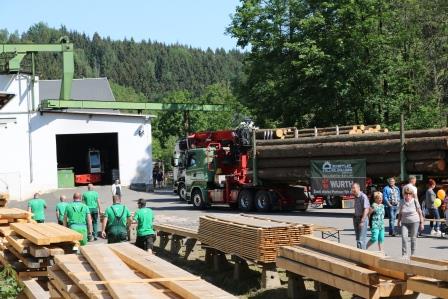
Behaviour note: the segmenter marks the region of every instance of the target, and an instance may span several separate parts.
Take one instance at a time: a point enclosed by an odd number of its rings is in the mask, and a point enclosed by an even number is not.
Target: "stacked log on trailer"
[[[354,135],[346,135],[299,138],[280,140],[257,141],[257,157],[258,175],[260,179],[297,182],[308,180],[310,176],[310,160],[365,159],[367,164],[367,176],[389,176],[398,175],[400,171],[400,151],[401,145],[399,132]],[[430,130],[414,130],[405,132],[405,143],[406,169],[408,173],[418,173],[436,176],[448,174],[446,162],[448,147],[448,129],[434,129]]]
[[[208,215],[200,217],[198,233],[198,238],[201,243],[228,254],[232,254],[244,259],[261,263],[275,263],[279,247],[287,245],[295,245],[300,244],[302,235],[307,235],[312,233],[312,226],[304,224],[290,223],[248,216],[249,215],[215,216]]]
[[[369,126],[363,125],[352,125],[348,126],[339,126],[320,128],[298,129],[294,127],[283,128],[267,129],[258,129],[256,135],[256,139],[261,140],[289,139],[294,138],[314,137],[340,135],[357,135],[362,134],[387,133],[388,129],[381,128],[381,125],[373,125]]]

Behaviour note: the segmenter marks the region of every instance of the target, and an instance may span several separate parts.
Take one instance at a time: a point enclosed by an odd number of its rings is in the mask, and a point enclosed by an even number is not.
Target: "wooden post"
[[[262,278],[261,282],[262,288],[271,289],[280,287],[281,285],[280,279],[277,271],[276,264],[274,263],[270,263],[266,264],[262,264]]]
[[[185,248],[186,246],[184,258],[185,260],[189,260],[188,259],[190,255],[193,250],[193,249],[197,242],[197,239],[192,238],[188,238],[185,242]]]
[[[171,254],[176,255],[178,255],[180,250],[182,246],[182,240],[184,237],[173,234],[171,238],[171,242],[170,249]]]
[[[318,293],[318,298],[321,299],[341,299],[340,290],[331,286],[315,281],[314,280],[315,289]]]
[[[404,124],[404,115],[402,112],[400,119],[400,176],[401,182],[404,182],[406,178],[406,164],[405,147],[405,143]]]
[[[235,280],[239,280],[244,276],[244,272],[246,272],[246,274],[249,270],[249,268],[246,260],[240,258],[240,257],[233,255],[232,254],[231,258],[234,262],[234,266],[233,279]]]
[[[160,240],[159,246],[161,250],[165,249],[169,241],[169,234],[168,234],[164,232],[159,232]]]
[[[213,257],[213,268],[215,272],[223,271],[224,269],[228,264],[228,262],[225,253],[222,252],[217,250],[214,250]]]
[[[306,290],[304,282],[303,277],[292,272],[287,271],[286,273],[288,277],[288,299],[297,299],[304,298],[306,295]]]

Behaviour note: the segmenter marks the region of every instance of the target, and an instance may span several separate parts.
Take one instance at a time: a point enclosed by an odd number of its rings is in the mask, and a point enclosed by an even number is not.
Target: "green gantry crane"
[[[142,103],[113,101],[109,102],[92,100],[88,99],[84,100],[75,100],[71,99],[72,82],[74,74],[74,46],[69,41],[67,37],[62,37],[59,44],[0,44],[0,72],[5,73],[18,73],[22,71],[21,66],[23,60],[27,55],[31,55],[31,64],[32,84],[34,84],[35,76],[35,55],[40,52],[55,52],[62,53],[63,67],[63,72],[61,86],[61,90],[59,99],[44,99],[40,104],[39,108],[41,111],[63,109],[112,109],[135,110],[140,112],[144,110],[150,110],[154,111],[159,110],[184,111],[185,122],[188,127],[188,111],[227,111],[226,107],[222,105],[198,104],[168,103],[164,103],[146,102]]]

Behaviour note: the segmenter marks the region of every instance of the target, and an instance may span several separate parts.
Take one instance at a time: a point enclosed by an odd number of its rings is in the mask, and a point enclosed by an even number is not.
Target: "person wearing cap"
[[[154,240],[155,242],[155,232],[153,228],[154,216],[152,209],[146,206],[146,201],[141,198],[138,201],[138,209],[135,213],[133,218],[137,223],[137,237],[135,245],[140,248],[146,251],[152,251]]]
[[[56,206],[56,217],[59,225],[63,225],[65,213],[65,210],[68,203],[66,201],[66,197],[63,195],[60,196],[60,201]]]

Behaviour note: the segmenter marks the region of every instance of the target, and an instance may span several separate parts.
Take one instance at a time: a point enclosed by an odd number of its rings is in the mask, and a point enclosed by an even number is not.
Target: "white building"
[[[101,172],[102,184],[109,184],[118,173],[122,184],[141,189],[148,189],[152,180],[152,154],[151,115],[124,114],[115,110],[99,111],[88,110],[38,111],[40,99],[59,99],[60,81],[36,81],[34,85],[34,94],[31,88],[31,76],[23,74],[0,75],[0,191],[7,189],[12,200],[26,200],[36,191],[44,192],[58,188],[58,168],[72,168],[76,174],[84,174],[89,172],[88,153],[90,149],[99,150],[101,154]],[[73,80],[72,99],[114,101],[107,79],[89,79]]]

